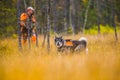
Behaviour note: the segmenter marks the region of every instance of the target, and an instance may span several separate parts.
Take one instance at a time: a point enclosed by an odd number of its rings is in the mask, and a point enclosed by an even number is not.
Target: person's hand
[[[25,23],[24,22],[20,22],[20,26],[23,27],[25,26]]]

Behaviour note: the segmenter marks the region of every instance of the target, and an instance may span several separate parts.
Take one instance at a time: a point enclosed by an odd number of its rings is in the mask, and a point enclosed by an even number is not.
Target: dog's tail
[[[86,54],[88,54],[88,48],[87,47],[88,41],[86,37],[82,37],[78,40],[82,42],[82,44],[86,50]]]
[[[87,43],[87,38],[86,37],[82,37],[78,40],[81,41],[83,41]]]

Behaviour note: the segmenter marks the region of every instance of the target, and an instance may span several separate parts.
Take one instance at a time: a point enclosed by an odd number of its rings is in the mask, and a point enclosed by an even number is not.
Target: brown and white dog
[[[87,39],[84,37],[82,37],[78,40],[64,39],[61,37],[56,37],[56,35],[54,41],[57,48],[59,52],[63,52],[67,50],[71,51],[72,52],[80,51],[78,52],[85,50],[86,50],[86,53],[88,51],[87,44]]]

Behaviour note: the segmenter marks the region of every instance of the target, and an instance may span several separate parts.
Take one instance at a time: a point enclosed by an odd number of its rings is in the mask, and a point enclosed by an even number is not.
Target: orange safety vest
[[[69,41],[65,41],[65,46],[73,46],[73,42],[68,40]]]
[[[25,13],[22,13],[20,17],[21,22],[22,21],[25,21],[26,23],[26,21],[28,17],[29,16]],[[33,15],[31,19],[33,21],[31,22],[36,22],[35,16]]]
[[[26,13],[22,13],[20,17],[21,22],[22,21],[26,21],[28,17]]]

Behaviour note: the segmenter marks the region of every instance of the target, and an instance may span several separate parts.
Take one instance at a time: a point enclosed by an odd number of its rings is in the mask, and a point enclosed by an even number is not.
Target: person
[[[33,7],[29,7],[25,10],[27,11],[23,13],[20,15],[20,28],[22,40],[22,42],[24,45],[27,41],[28,35],[28,26],[30,29],[30,36],[31,40],[35,42],[36,40],[36,34],[35,33],[36,29],[35,22],[36,24],[36,19],[34,15],[34,11],[35,12]],[[28,25],[28,24],[30,20],[30,24],[32,25]]]

